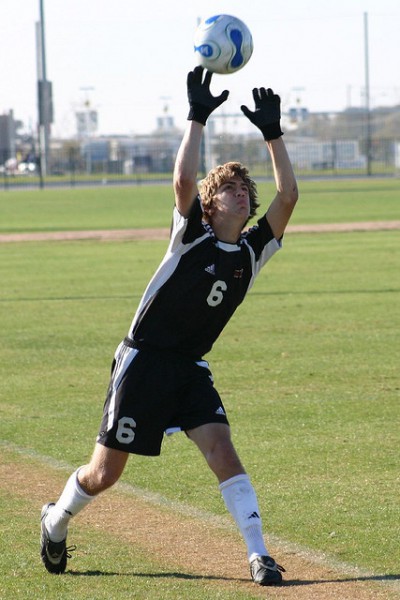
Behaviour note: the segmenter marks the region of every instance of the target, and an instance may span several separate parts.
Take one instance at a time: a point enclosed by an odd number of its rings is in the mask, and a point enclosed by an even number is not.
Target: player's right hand
[[[224,102],[225,102],[229,95],[229,91],[225,90],[218,96],[213,96],[210,90],[210,85],[212,74],[210,71],[206,71],[203,79],[204,68],[200,66],[196,66],[187,76],[187,91],[190,108],[188,120],[193,120],[205,125],[208,118],[212,112]]]

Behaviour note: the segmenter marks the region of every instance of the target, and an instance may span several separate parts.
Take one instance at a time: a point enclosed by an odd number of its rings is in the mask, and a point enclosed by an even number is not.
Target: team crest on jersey
[[[211,264],[205,268],[205,271],[210,274],[215,275],[215,264]]]
[[[244,269],[242,268],[240,269],[235,269],[234,272],[233,277],[237,279],[241,279],[243,275]]]

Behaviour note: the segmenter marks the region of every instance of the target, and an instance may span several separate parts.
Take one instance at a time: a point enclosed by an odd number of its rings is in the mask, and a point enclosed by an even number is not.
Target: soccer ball
[[[194,43],[194,49],[199,66],[200,65],[211,72],[221,74],[228,74],[236,72],[245,66],[251,57],[253,50],[253,43],[252,36],[248,28],[243,21],[233,16],[224,14],[220,14],[211,17],[201,22],[196,29]]]

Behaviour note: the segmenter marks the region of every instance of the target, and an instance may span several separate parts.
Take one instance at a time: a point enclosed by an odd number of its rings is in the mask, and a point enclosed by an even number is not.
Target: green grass
[[[171,216],[171,207],[174,201],[171,186],[144,186],[137,187],[90,188],[47,190],[30,192],[20,191],[0,193],[0,232],[61,231],[67,230],[139,228],[168,226]]]
[[[32,503],[28,500],[16,499],[12,493],[4,492],[0,487],[0,523],[3,541],[13,540],[12,546],[1,557],[0,599],[15,598],[19,600],[47,600],[77,598],[88,600],[121,600],[121,598],[134,598],[138,600],[173,600],[184,598],[190,598],[194,600],[249,600],[249,595],[232,589],[218,589],[210,577],[183,572],[179,573],[174,570],[174,565],[169,563],[169,557],[160,557],[147,552],[145,548],[132,545],[103,530],[95,530],[83,524],[74,532],[74,538],[78,547],[74,555],[74,567],[61,577],[50,576],[38,562],[37,522],[34,523],[35,530],[32,536]],[[18,530],[22,530],[25,534],[19,537],[15,536]],[[12,505],[12,511],[8,508]]]
[[[398,506],[399,343],[400,315],[398,264],[400,235],[399,231],[286,236],[283,249],[262,272],[244,304],[238,310],[209,357],[217,385],[229,413],[234,440],[258,493],[266,530],[284,539],[380,574],[398,574],[399,511]],[[1,246],[0,277],[0,306],[2,321],[0,412],[0,440],[73,465],[83,464],[91,452],[100,420],[111,360],[115,347],[126,332],[142,291],[167,246],[165,242],[95,242],[8,243]],[[129,577],[47,578],[31,556],[37,549],[37,515],[29,513],[29,499],[13,501],[13,490],[2,491],[1,506],[4,545],[15,547],[13,564],[6,552],[0,559],[0,571],[7,574],[2,584],[10,597],[17,596],[22,581],[11,573],[21,574],[35,597],[120,598],[129,591],[138,598],[163,598],[207,598],[206,582],[169,578]],[[166,440],[160,459],[132,458],[122,480],[215,514],[226,514],[215,481],[194,446],[182,435]],[[362,182],[351,184],[339,195],[319,182],[304,189],[298,219],[311,215],[343,220],[346,208],[353,213],[347,221],[397,218],[393,193],[380,187],[381,204],[371,200]],[[127,573],[152,573],[157,565],[137,549],[126,549],[126,556],[117,555],[118,540],[106,535],[107,551],[101,532],[85,530],[85,545],[91,544],[90,556],[79,557],[81,568],[96,571],[102,563],[110,572]],[[62,201],[55,223],[82,224],[72,205]],[[129,206],[116,213],[103,195],[100,228],[109,220],[115,225]],[[138,214],[140,224],[153,221],[147,203]],[[241,598],[214,588],[209,597]],[[17,229],[17,221],[9,228],[11,217],[2,222],[3,231]],[[42,196],[25,192],[25,206]],[[48,209],[42,206],[42,219],[48,223]],[[369,217],[359,217],[363,206]],[[24,544],[15,534],[23,531]]]
[[[49,190],[0,192],[0,233],[97,229],[119,229],[130,228],[169,227],[173,197],[171,185],[143,185],[130,187],[107,187]],[[309,182],[300,182],[300,199],[291,223],[306,223],[345,222],[400,219],[399,184],[397,179],[368,179],[356,181],[348,180]],[[264,210],[275,193],[273,183],[259,183],[259,197]]]

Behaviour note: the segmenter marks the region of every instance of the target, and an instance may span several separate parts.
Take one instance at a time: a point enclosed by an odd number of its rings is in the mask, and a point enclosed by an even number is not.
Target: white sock
[[[248,476],[244,474],[233,477],[221,483],[219,487],[226,505],[229,511],[232,515],[245,541],[249,560],[251,560],[256,556],[262,556],[269,555],[264,540],[262,532],[262,524],[260,516],[256,494]]]
[[[70,476],[60,497],[54,507],[51,507],[46,518],[45,523],[50,539],[55,542],[63,541],[66,537],[69,520],[79,512],[97,496],[90,496],[84,492],[78,482],[77,477],[80,467]]]

